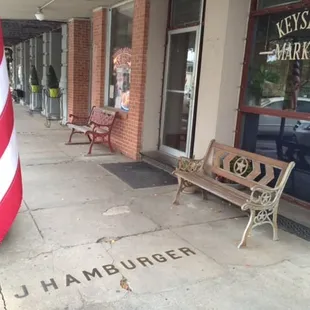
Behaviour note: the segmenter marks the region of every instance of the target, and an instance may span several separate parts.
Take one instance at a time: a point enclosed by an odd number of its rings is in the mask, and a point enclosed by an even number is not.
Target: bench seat
[[[200,173],[191,173],[179,171],[176,175],[184,179],[185,179],[192,184],[197,186],[204,190],[229,202],[240,207],[245,204],[248,199],[250,199],[250,194],[248,194],[224,183],[221,183],[208,176],[206,176]]]
[[[93,131],[93,127],[89,126],[83,126],[72,124],[67,124],[67,127],[70,129],[74,129],[76,132],[80,132],[86,134],[87,132],[91,132]],[[99,127],[100,128],[96,128],[96,132],[101,133],[103,134],[108,132],[109,130],[107,128],[103,128]]]

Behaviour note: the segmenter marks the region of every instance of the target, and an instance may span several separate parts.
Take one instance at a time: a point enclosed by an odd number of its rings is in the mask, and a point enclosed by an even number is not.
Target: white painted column
[[[35,64],[36,55],[35,50],[35,38],[31,38],[29,41],[29,54],[30,66],[30,70],[33,64],[34,66]]]
[[[37,71],[39,79],[41,78],[42,80],[43,64],[43,41],[42,36],[38,37],[37,37],[33,40],[35,40],[35,53],[36,55],[35,60],[35,64]]]
[[[42,52],[43,58],[42,78],[42,88],[46,88],[47,80],[47,73],[48,67],[50,64],[50,59],[49,50],[50,52],[49,44],[50,44],[49,40],[50,38],[49,33],[44,33],[43,36],[43,43],[42,41],[43,47],[43,54]],[[42,114],[45,115],[46,111],[46,99],[47,99],[45,95],[44,90],[42,90]]]
[[[67,98],[68,78],[67,80],[68,72],[68,59],[67,61],[68,55],[68,26],[69,25],[66,24],[62,25],[62,30],[61,51],[61,68],[60,85],[60,89],[61,87],[63,93],[62,100],[62,124],[66,124],[66,123],[68,119],[68,102]]]
[[[17,45],[16,45],[12,47],[13,51],[13,64],[12,62],[13,70],[13,88],[16,89],[17,87],[17,81],[18,81],[17,77],[17,73],[18,57],[18,50]]]
[[[245,47],[245,43],[250,5],[251,0],[207,0],[206,4],[205,23],[200,80],[198,96],[198,101],[194,147],[194,156],[198,158],[203,156],[210,142],[214,138],[222,143],[233,145],[234,141],[237,112]]]
[[[60,80],[61,70],[61,49],[62,34],[60,30],[60,29],[54,31],[49,33],[50,38],[49,41],[50,42],[49,47],[50,63],[54,68],[58,80]]]
[[[16,49],[16,53],[17,57],[16,56],[17,64],[17,87],[18,89],[22,89],[23,87],[23,70],[22,66],[23,60],[23,47],[22,43],[21,43],[17,45]]]
[[[43,54],[42,37],[38,37],[30,39],[30,71],[32,64],[36,68],[39,80],[42,78],[43,62]],[[30,96],[30,109],[33,111],[41,111],[42,107],[42,93],[31,93]]]
[[[145,95],[144,118],[143,124],[142,151],[152,151],[157,150],[159,138],[160,117],[162,98],[162,93],[163,77],[165,57],[166,31],[169,7],[169,1],[165,0],[151,0],[150,5],[150,13],[149,30],[148,43],[147,66],[147,71]]]
[[[30,73],[30,55],[29,40],[26,41],[22,43],[23,47],[23,60],[22,64],[23,68],[23,85],[24,95],[25,93],[24,102],[22,103],[29,105],[30,101],[29,81]]]

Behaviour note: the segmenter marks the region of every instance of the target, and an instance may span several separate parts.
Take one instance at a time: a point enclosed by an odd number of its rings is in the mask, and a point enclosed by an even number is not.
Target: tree
[[[47,78],[47,87],[50,89],[58,89],[59,87],[59,81],[57,77],[54,69],[52,65],[50,65],[48,69]]]
[[[37,71],[34,65],[33,64],[31,68],[30,79],[30,85],[39,86],[40,84],[38,76]]]

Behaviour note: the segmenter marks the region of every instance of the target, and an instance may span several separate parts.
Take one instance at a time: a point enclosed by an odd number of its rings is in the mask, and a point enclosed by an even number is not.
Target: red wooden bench
[[[105,143],[106,139],[112,153],[113,149],[111,142],[111,134],[113,125],[115,121],[116,116],[116,112],[104,109],[97,107],[93,107],[89,117],[81,117],[71,114],[69,116],[70,120],[67,124],[68,128],[72,129],[67,145],[74,144],[82,144],[80,143],[72,143],[71,141],[74,134],[83,134],[87,136],[89,140],[90,145],[88,155],[90,155],[92,151],[93,145],[96,143]]]

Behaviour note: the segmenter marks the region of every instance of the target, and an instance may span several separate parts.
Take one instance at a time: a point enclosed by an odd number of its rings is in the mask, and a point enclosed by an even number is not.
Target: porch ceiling
[[[121,2],[124,0],[56,0],[44,8],[43,11],[46,20],[41,22],[36,20],[34,15],[37,11],[37,8],[40,7],[49,2],[48,0],[22,0],[23,4],[21,6],[21,0],[0,0],[1,8],[0,13],[3,23],[4,40],[7,46],[11,46],[59,27],[61,22],[65,22],[71,18],[84,18],[91,17],[93,9],[101,6],[108,7]]]
[[[71,18],[79,18],[91,17],[93,9],[97,7],[102,6],[106,7],[122,2],[122,0],[56,0],[50,4],[43,9],[43,12],[47,20],[66,21]],[[49,2],[48,0],[4,0],[0,0],[1,6],[1,18],[6,19],[33,19],[38,7],[40,7]]]
[[[40,22],[35,20],[2,20],[2,25],[5,45],[10,46],[15,45],[21,42],[37,36],[45,32],[47,32],[60,27],[61,23],[59,22],[54,22],[44,21]]]

